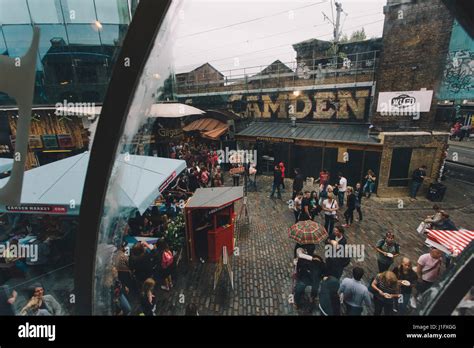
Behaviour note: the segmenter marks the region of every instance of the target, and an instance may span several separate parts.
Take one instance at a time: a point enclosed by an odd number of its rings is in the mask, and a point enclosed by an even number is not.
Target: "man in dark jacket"
[[[410,194],[411,198],[411,200],[416,200],[416,196],[418,191],[422,184],[424,179],[426,176],[426,166],[424,165],[419,168],[415,170],[414,171],[412,177],[411,190]]]
[[[279,199],[283,198],[281,196],[280,188],[282,181],[282,175],[280,167],[277,165],[275,165],[274,170],[274,176],[272,188],[272,192],[271,193],[270,198],[274,198],[275,191],[277,190],[278,192],[278,199]]]
[[[293,192],[292,199],[293,201],[298,193],[298,192],[302,191],[304,182],[304,179],[300,172],[300,171],[297,167],[294,171],[295,173],[295,177],[293,183]]]

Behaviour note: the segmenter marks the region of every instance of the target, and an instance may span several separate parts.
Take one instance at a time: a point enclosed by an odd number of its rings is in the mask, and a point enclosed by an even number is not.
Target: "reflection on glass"
[[[64,17],[67,23],[92,23],[97,20],[93,0],[61,0],[63,12]]]
[[[96,28],[94,28],[92,24],[67,24],[67,31],[69,40],[69,44],[94,45],[100,45],[101,43],[100,39],[99,32]]]
[[[5,24],[23,24],[30,23],[30,16],[28,10],[26,0],[0,0],[0,23]]]
[[[31,42],[32,34],[33,34],[31,25],[8,25],[3,27],[3,31],[5,36],[6,44],[8,48],[8,52],[10,57],[20,57],[24,55],[30,46]]]
[[[118,314],[114,304],[113,291],[114,283],[117,279],[117,268],[114,263],[117,257],[123,256],[122,241],[125,236],[129,219],[137,210],[138,202],[134,200],[143,190],[143,184],[147,179],[148,171],[144,169],[147,164],[147,160],[154,157],[140,156],[132,157],[133,165],[133,180],[131,180],[131,169],[126,160],[127,156],[143,155],[143,149],[133,140],[139,129],[144,130],[143,135],[151,135],[152,127],[146,127],[151,108],[157,99],[156,91],[162,90],[166,79],[172,71],[172,38],[173,28],[176,23],[176,14],[180,6],[180,2],[173,2],[160,29],[138,85],[130,108],[125,127],[110,180],[104,206],[104,214],[100,228],[99,241],[96,264],[94,314],[104,314],[113,315]],[[146,254],[137,255],[141,252],[135,249],[130,252],[137,258],[146,257]],[[141,279],[146,274],[140,274],[136,277]],[[125,284],[128,288],[130,284],[125,280]]]
[[[129,23],[129,15],[128,0],[95,0],[95,4],[97,13],[97,18],[101,23],[116,24],[125,24]]]
[[[60,2],[59,0],[28,0],[28,4],[32,19],[34,23],[41,24],[49,24],[62,23],[63,19],[62,14]]]

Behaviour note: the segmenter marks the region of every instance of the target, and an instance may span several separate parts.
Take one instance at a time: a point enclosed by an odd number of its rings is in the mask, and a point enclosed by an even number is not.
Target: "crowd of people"
[[[464,138],[469,139],[472,132],[472,125],[466,124],[468,125],[463,125],[462,123],[458,121],[452,127],[450,133],[450,139],[452,140],[457,139],[462,142]]]
[[[373,247],[377,256],[378,273],[372,277],[366,287],[361,281],[365,271],[359,267],[352,268],[352,278],[341,279],[344,270],[350,263],[350,257],[323,256],[315,254],[315,245],[295,245],[295,279],[294,294],[295,304],[298,309],[312,311],[319,302],[319,311],[324,315],[361,315],[365,307],[368,313],[372,307],[374,315],[392,315],[396,313],[404,315],[417,306],[417,297],[431,287],[441,274],[442,262],[444,253],[432,247],[430,252],[420,256],[413,267],[411,260],[402,254],[393,232],[387,232],[384,237],[377,241]],[[372,169],[367,172],[364,183],[357,182],[354,188],[348,185],[347,180],[342,173],[337,173],[337,182],[330,186],[330,173],[324,169],[320,174],[318,190],[303,191],[304,178],[296,168],[293,184],[293,199],[289,201],[296,223],[300,221],[320,219],[328,234],[325,244],[336,248],[345,246],[348,242],[344,229],[350,227],[354,220],[354,210],[358,213],[358,221],[362,221],[362,197],[369,198],[374,191],[376,176]],[[424,222],[428,228],[456,230],[456,227],[444,210],[435,204],[434,214],[426,217]],[[280,166],[274,166],[274,177],[271,197],[277,192],[281,181]],[[312,289],[309,299],[305,297],[305,290],[308,286]],[[345,220],[345,224],[339,224],[339,215],[340,210]],[[421,174],[416,172],[424,170],[424,166],[415,171],[414,177]],[[445,257],[447,268],[450,259]],[[421,172],[422,180],[426,174]]]

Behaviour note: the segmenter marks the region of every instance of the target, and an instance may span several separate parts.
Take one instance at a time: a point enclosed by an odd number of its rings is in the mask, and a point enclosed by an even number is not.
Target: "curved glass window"
[[[118,314],[115,307],[110,306],[113,301],[111,289],[114,285],[114,274],[122,269],[116,267],[115,261],[127,233],[129,218],[135,215],[138,210],[145,211],[152,202],[148,201],[158,189],[157,187],[148,192],[151,187],[144,186],[144,180],[151,183],[161,176],[149,175],[153,172],[165,172],[164,167],[160,169],[159,158],[155,157],[143,156],[147,148],[137,141],[138,132],[142,136],[150,136],[152,127],[149,128],[152,106],[156,102],[164,87],[166,79],[171,76],[173,69],[172,53],[174,32],[173,28],[178,20],[176,14],[180,6],[180,2],[174,1],[167,13],[164,21],[157,36],[153,47],[134,95],[117,155],[104,205],[104,215],[101,223],[96,264],[94,314]],[[142,275],[137,275],[143,282]],[[147,199],[143,200],[146,195]]]
[[[3,25],[3,31],[5,38],[6,44],[8,49],[8,53],[10,57],[20,57],[24,55],[27,51],[30,46],[33,33],[31,25]]]
[[[65,20],[68,23],[94,23],[97,19],[93,0],[61,0],[62,9]]]
[[[99,29],[92,24],[67,24],[67,32],[70,45],[82,45],[99,46],[101,43]]]
[[[0,12],[0,24],[27,24],[31,21],[27,5],[26,0],[0,0],[0,9],[2,9]],[[8,9],[7,11],[3,9]]]
[[[129,23],[129,17],[128,0],[95,0],[95,4],[97,13],[97,17],[98,21],[102,23],[113,24],[125,24]]]
[[[39,24],[50,24],[63,23],[63,15],[61,9],[60,0],[28,0],[28,4],[32,19],[34,23]]]

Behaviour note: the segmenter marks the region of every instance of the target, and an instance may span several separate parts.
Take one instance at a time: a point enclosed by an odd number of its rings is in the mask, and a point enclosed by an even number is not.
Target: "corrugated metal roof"
[[[291,127],[289,123],[277,122],[253,122],[248,127],[237,134],[237,136],[256,137],[264,137],[281,138],[299,140],[326,141],[337,141],[350,143],[377,144],[380,142],[376,139],[368,136],[369,126],[365,124],[350,124],[302,123],[297,123],[297,127]]]

